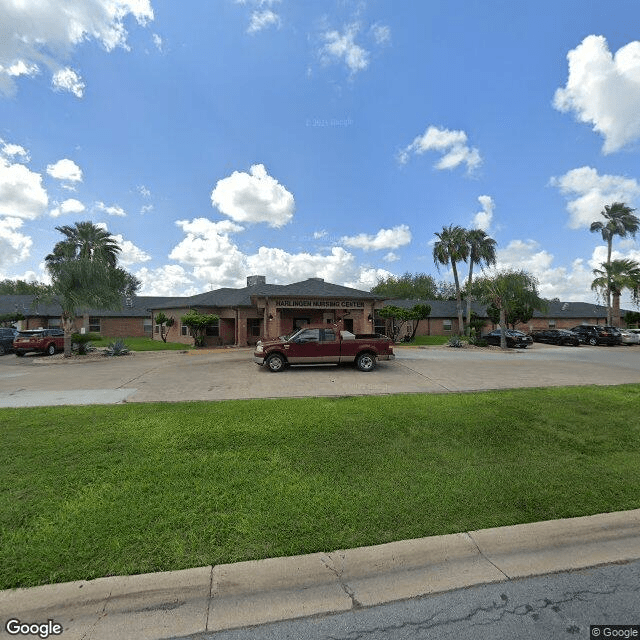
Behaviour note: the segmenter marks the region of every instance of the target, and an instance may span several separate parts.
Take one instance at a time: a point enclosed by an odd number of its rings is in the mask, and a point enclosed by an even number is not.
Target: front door
[[[344,324],[344,330],[353,333],[354,323],[353,319],[351,318],[347,318],[343,320]]]

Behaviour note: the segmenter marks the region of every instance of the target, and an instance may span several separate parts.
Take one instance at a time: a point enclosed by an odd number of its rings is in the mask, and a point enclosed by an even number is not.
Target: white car
[[[625,344],[640,344],[640,329],[621,329],[622,343]]]

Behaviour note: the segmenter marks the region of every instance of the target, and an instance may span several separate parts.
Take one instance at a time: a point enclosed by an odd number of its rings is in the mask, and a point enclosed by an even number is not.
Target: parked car
[[[569,330],[561,329],[550,329],[546,330],[534,331],[532,334],[532,338],[534,342],[538,342],[550,344],[579,346],[580,340],[579,335]]]
[[[23,356],[28,352],[42,352],[51,355],[64,349],[64,332],[60,329],[39,329],[31,330],[19,331],[14,340],[13,346],[17,356]]]
[[[581,343],[588,344],[593,346],[602,344],[613,345],[618,344],[618,337],[601,325],[588,325],[579,325],[570,329],[573,332],[578,334]]]
[[[507,347],[525,348],[533,343],[532,337],[518,330],[507,329],[505,332]],[[485,335],[484,338],[490,345],[500,345],[501,329],[497,329]]]
[[[616,343],[617,344],[622,344],[622,336],[621,331],[617,327],[609,326],[604,326],[603,328],[607,331],[608,331],[615,337]]]
[[[17,330],[13,328],[0,327],[0,355],[3,355],[8,352],[13,351],[13,343]]]
[[[640,330],[624,329],[620,330],[622,340],[622,344],[629,344],[627,345],[636,344],[640,344]]]

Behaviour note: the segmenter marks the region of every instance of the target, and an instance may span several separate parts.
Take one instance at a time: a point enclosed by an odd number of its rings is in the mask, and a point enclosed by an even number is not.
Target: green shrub
[[[121,356],[129,354],[129,349],[125,343],[123,339],[117,339],[108,345],[104,352],[104,356]]]
[[[92,343],[93,341],[100,340],[101,336],[96,333],[88,333],[84,334],[74,333],[72,336],[72,350],[79,355],[85,355],[96,350],[96,348]]]
[[[451,336],[448,341],[448,346],[456,348],[461,348],[465,346],[465,341],[460,338],[462,337],[458,336]]]

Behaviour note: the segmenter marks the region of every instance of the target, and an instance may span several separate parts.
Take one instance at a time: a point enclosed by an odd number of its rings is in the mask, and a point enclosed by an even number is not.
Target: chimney
[[[263,284],[266,284],[266,276],[260,275],[253,275],[247,277],[247,287],[252,287]]]

